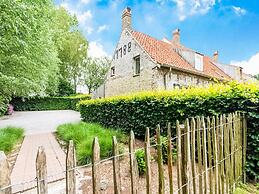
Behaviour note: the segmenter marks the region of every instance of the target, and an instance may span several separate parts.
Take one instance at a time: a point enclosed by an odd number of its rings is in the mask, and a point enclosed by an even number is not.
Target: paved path
[[[72,122],[76,122],[80,121],[80,113],[73,111],[37,111],[33,112],[16,112],[13,116],[0,119],[0,128],[11,125],[12,126],[22,127],[25,129],[26,133],[23,143],[18,156],[11,175],[11,179],[12,185],[33,180],[36,176],[35,163],[37,152],[38,147],[42,145],[45,149],[47,162],[47,173],[51,176],[48,181],[52,181],[64,178],[65,173],[61,173],[65,170],[65,154],[59,145],[54,136],[51,132],[55,131],[56,127],[61,124],[66,123]],[[36,183],[35,181],[22,185],[18,185],[13,188],[13,192],[15,192],[29,188],[34,187]]]
[[[11,116],[7,116],[0,118],[0,128],[8,126],[15,126],[24,128],[26,131],[26,135],[35,134],[45,133],[49,132],[53,132],[56,130],[57,126],[64,123],[75,122],[79,122],[80,120],[80,113],[75,111],[67,110],[62,110],[60,111],[28,111],[16,112]]]

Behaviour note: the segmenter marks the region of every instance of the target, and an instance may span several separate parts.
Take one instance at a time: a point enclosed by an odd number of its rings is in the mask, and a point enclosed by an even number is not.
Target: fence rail
[[[152,194],[151,157],[151,148],[156,148],[158,173],[158,189],[156,193],[163,194],[167,191],[171,194],[188,194],[192,193],[197,194],[205,194],[210,193],[214,194],[233,193],[239,181],[246,181],[245,169],[246,155],[246,135],[247,127],[245,115],[237,112],[226,115],[222,115],[204,118],[205,117],[197,117],[185,120],[182,126],[177,120],[176,123],[176,136],[172,137],[172,129],[169,122],[167,132],[167,165],[163,164],[163,154],[161,132],[159,124],[156,129],[156,143],[151,146],[149,128],[146,129],[145,141],[143,149],[145,153],[146,172],[145,173],[146,181],[145,189],[147,194]],[[104,160],[100,160],[100,147],[98,142],[98,138],[94,138],[92,146],[92,163],[82,166],[76,166],[75,149],[73,141],[70,141],[67,149],[66,166],[65,176],[66,182],[66,194],[76,194],[76,170],[85,167],[92,167],[92,187],[93,193],[100,194],[101,190],[100,184],[101,180],[100,164],[106,161],[112,160],[114,190],[112,193],[118,194],[122,193],[121,188],[120,157],[125,156],[129,156],[130,177],[130,188],[131,194],[138,194],[138,184],[139,176],[137,162],[135,155],[136,150],[134,133],[131,131],[129,139],[129,151],[120,155],[116,137],[112,138],[113,146],[113,156]],[[48,193],[48,182],[49,178],[46,171],[46,156],[43,147],[39,147],[36,162],[36,180],[37,184],[36,186],[38,194],[44,194]],[[13,185],[11,185],[10,176],[10,172],[6,158],[3,152],[0,152],[0,194],[11,194]],[[174,184],[173,173],[173,148],[174,142],[176,142],[177,156],[176,165],[177,171],[177,184]],[[168,179],[169,183],[165,184],[165,165],[168,168]]]

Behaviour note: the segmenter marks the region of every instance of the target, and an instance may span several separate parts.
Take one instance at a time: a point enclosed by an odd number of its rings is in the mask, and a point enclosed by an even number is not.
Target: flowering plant
[[[10,104],[8,104],[7,113],[7,115],[12,115],[14,111],[14,106]]]

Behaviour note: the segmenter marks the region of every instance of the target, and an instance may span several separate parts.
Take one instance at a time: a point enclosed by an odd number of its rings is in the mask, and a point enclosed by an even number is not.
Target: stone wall
[[[156,65],[139,45],[127,30],[124,30],[122,33],[114,54],[111,67],[115,67],[115,73],[113,77],[111,74],[111,69],[109,70],[106,83],[105,84],[105,97],[126,94],[146,90],[151,90],[155,89],[154,82],[154,73],[153,69]],[[135,62],[134,57],[140,55],[140,75],[134,75],[134,70]],[[124,52],[124,48],[126,48],[126,52]],[[120,50],[122,47],[122,51]]]

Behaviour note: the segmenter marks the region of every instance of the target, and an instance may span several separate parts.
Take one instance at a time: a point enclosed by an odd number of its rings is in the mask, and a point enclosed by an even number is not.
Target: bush
[[[136,149],[135,155],[138,167],[139,176],[140,175],[141,175],[145,174],[146,170],[145,154],[144,150],[142,149],[138,149],[137,151]]]
[[[0,131],[0,151],[5,151],[3,152],[8,153],[12,150],[16,143],[17,143],[22,139],[24,134],[24,130],[21,128],[11,127],[7,127],[5,128],[1,128]]]
[[[80,122],[81,123],[75,124],[66,124],[60,125],[57,129],[57,136],[62,140],[68,143],[70,141],[68,140],[73,140],[75,144],[76,148],[77,158],[78,162],[80,165],[87,164],[91,162],[92,150],[92,145],[93,139],[94,137],[98,137],[100,148],[100,152],[101,158],[104,158],[112,156],[112,137],[116,135],[118,142],[125,143],[126,139],[125,135],[119,131],[117,131],[110,129],[106,129],[97,124]]]
[[[73,94],[75,94],[75,92],[72,85],[66,80],[62,79],[60,79],[58,87],[58,94],[56,95],[61,96],[69,96]]]
[[[88,100],[91,98],[90,95],[86,95],[80,94],[82,95],[78,95],[66,97],[38,97],[24,98],[20,98],[22,97],[12,99],[11,103],[14,107],[14,110],[19,111],[32,111],[51,110],[77,110],[76,104],[81,100]]]
[[[248,129],[247,168],[250,178],[259,178],[258,171],[256,167],[259,160],[259,132],[258,128],[259,122],[259,87],[256,83],[244,84],[233,83],[227,84],[217,84],[204,88],[199,87],[178,89],[170,91],[162,91],[144,92],[127,96],[123,96],[85,101],[83,101],[79,104],[81,116],[84,121],[99,123],[107,127],[118,128],[122,129],[128,133],[132,129],[137,137],[144,138],[146,126],[155,129],[156,125],[160,124],[161,128],[166,130],[166,125],[169,121],[173,125],[176,120],[183,121],[186,117],[190,117],[198,115],[202,115],[207,116],[238,111],[247,113]],[[154,134],[154,130],[150,132]]]

